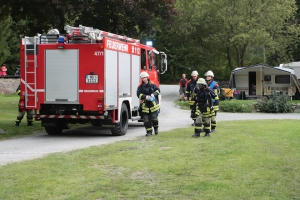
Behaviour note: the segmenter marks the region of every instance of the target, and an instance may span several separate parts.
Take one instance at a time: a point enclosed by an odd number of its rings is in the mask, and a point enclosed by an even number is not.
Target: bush
[[[253,105],[254,101],[252,100],[232,100],[228,101],[221,101],[220,104],[220,111],[226,112],[241,113],[249,113],[253,112],[254,109]]]
[[[289,101],[291,101],[289,96],[285,94],[281,94],[281,95],[278,94],[274,91],[272,91],[272,94],[267,98],[265,98],[258,100],[258,104],[257,106],[260,112],[271,113],[288,113],[292,111],[292,104],[289,103]]]

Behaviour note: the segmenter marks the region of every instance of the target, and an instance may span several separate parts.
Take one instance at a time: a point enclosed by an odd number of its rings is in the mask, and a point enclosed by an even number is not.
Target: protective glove
[[[153,96],[148,96],[148,100],[150,101],[154,101],[155,99],[155,97]]]

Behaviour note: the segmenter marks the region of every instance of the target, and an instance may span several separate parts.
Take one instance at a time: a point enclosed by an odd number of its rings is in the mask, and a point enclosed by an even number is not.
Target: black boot
[[[155,135],[157,135],[159,133],[158,128],[154,128]]]
[[[66,124],[64,124],[63,129],[70,129],[70,127]]]
[[[191,136],[195,138],[200,137],[200,133],[195,133]]]
[[[211,129],[211,133],[214,133],[215,131],[215,129]]]
[[[146,132],[148,133],[144,136],[151,136],[152,134],[152,132]]]
[[[33,123],[30,121],[28,121],[27,126],[33,126]]]
[[[210,137],[210,133],[205,133],[204,137]]]
[[[19,123],[21,122],[17,122],[16,121],[15,126],[19,126]]]

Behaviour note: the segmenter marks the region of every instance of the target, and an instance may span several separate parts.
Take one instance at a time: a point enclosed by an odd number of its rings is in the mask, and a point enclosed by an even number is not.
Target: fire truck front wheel
[[[46,131],[48,135],[57,135],[62,133],[63,128],[62,127],[52,126],[46,126],[45,128],[45,132]]]
[[[112,129],[111,130],[112,135],[119,136],[125,135],[127,131],[128,127],[128,120],[129,116],[127,107],[125,103],[123,103],[121,108],[120,119],[120,123],[117,123],[115,127]]]

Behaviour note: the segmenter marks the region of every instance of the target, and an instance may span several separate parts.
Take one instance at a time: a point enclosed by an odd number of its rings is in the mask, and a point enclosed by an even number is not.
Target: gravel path
[[[48,136],[45,132],[25,137],[0,141],[0,166],[13,162],[20,162],[20,161],[33,159],[45,156],[51,153],[64,152],[95,146],[112,143],[123,140],[128,140],[136,138],[136,137],[145,135],[145,130],[142,123],[134,122],[130,122],[126,136],[116,137],[111,136],[110,130],[89,126],[82,128],[76,128],[64,131],[62,135],[56,136]],[[173,101],[178,98],[178,94],[179,86],[175,85],[161,85],[162,100],[162,106],[160,116],[159,114],[160,131],[165,131],[183,127],[190,127],[192,120],[189,118],[190,112],[186,110],[181,110],[174,105]],[[244,114],[230,113],[218,113],[218,121],[233,120],[245,120],[268,119],[300,119],[300,114],[276,114],[248,113]],[[35,126],[41,125],[35,122]]]

